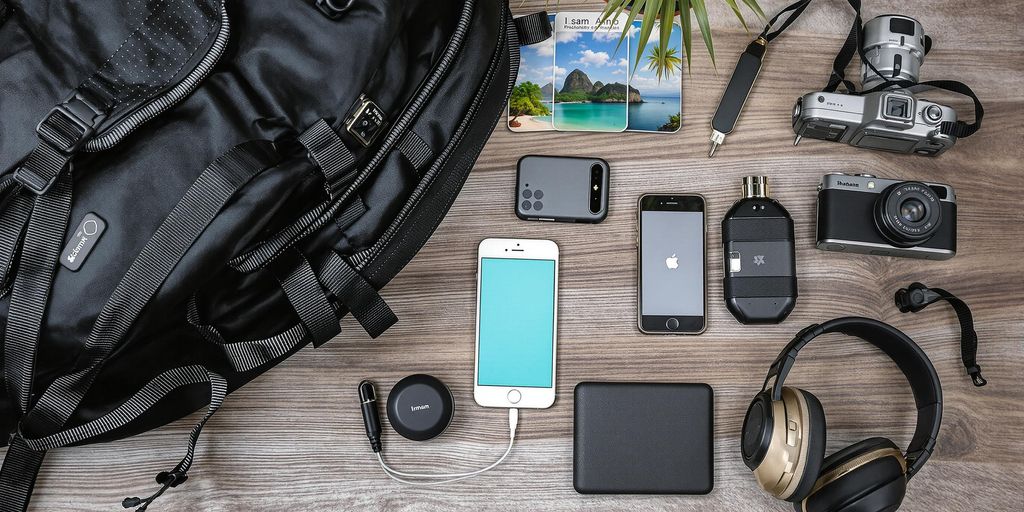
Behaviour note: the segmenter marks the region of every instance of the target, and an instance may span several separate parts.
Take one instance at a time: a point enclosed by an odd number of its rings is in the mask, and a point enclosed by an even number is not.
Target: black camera
[[[954,190],[950,185],[885,179],[863,174],[830,173],[823,177],[818,190],[817,217],[817,248],[831,251],[937,260],[947,260],[956,254],[956,203]]]

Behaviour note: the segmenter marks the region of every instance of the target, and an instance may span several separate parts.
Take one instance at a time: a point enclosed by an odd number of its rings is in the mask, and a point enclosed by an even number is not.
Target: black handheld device
[[[723,289],[727,307],[737,320],[745,324],[781,323],[795,307],[798,294],[796,271],[794,225],[788,211],[777,201],[768,196],[767,178],[763,176],[743,177],[743,198],[735,203],[722,221],[722,233],[725,265]]]
[[[609,166],[604,159],[556,156],[527,155],[520,159],[517,166],[516,215],[523,220],[594,223],[601,222],[608,214]]]
[[[723,144],[726,136],[732,132],[748,96],[761,69],[763,60],[767,47],[767,40],[763,37],[758,37],[755,41],[751,42],[738,60],[737,65],[712,120],[712,127],[711,144],[708,156],[713,157],[718,147]]]

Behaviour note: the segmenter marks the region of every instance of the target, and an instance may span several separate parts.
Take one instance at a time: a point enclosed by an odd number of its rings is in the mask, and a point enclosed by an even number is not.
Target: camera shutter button
[[[934,123],[940,121],[942,118],[942,109],[937,105],[931,105],[925,109],[925,115],[928,120]]]

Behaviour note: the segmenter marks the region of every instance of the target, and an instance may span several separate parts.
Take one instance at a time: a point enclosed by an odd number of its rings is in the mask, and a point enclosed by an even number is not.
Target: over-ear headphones
[[[898,509],[905,494],[907,483],[931,455],[940,426],[942,407],[940,382],[931,362],[917,344],[901,331],[883,322],[862,317],[845,317],[806,327],[786,346],[770,368],[761,392],[751,402],[744,420],[741,443],[742,458],[762,488],[777,498],[791,502],[797,512],[892,511]],[[861,338],[882,350],[896,363],[909,382],[917,408],[917,426],[909,446],[904,453],[890,440],[880,437],[868,438],[825,457],[826,431],[825,415],[819,400],[809,392],[783,385],[800,349],[816,337],[828,333],[840,333]]]

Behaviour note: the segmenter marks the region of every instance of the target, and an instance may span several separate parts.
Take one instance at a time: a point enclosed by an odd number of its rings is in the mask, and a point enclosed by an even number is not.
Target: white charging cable
[[[444,474],[411,473],[398,471],[385,464],[381,451],[376,453],[379,462],[382,468],[389,477],[399,482],[411,485],[424,486],[440,485],[470,478],[481,474],[494,468],[504,461],[511,451],[514,444],[516,430],[518,425],[519,410],[513,407],[509,412],[509,427],[510,437],[508,446],[503,455],[496,461],[490,465],[481,469],[469,472]],[[438,481],[421,481],[409,480],[409,478],[420,479],[445,479]]]

